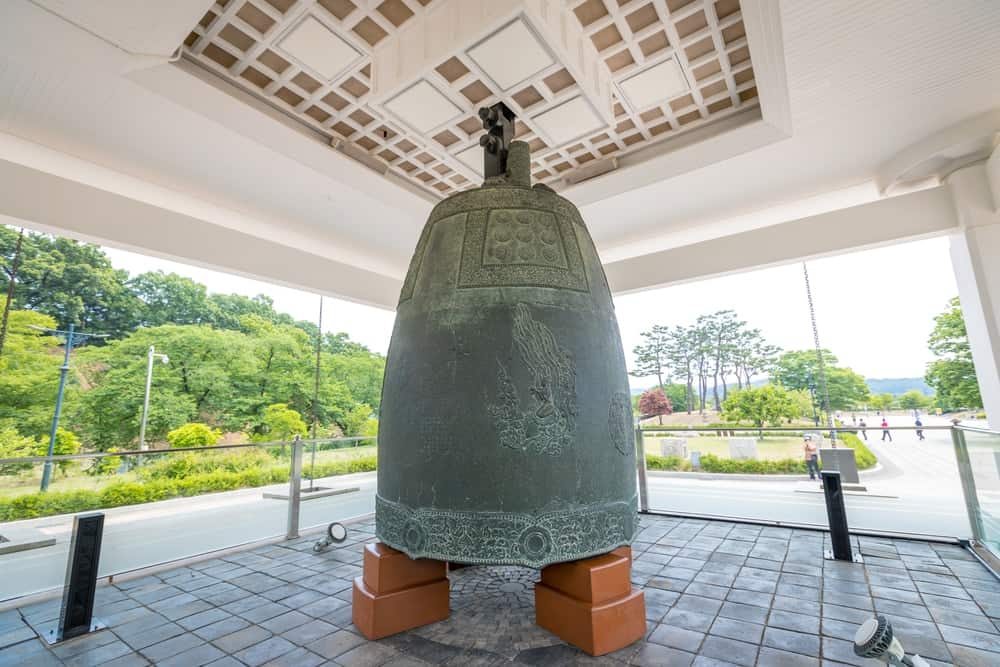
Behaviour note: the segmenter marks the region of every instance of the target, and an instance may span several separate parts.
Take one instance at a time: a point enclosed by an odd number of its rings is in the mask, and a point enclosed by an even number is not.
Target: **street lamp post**
[[[145,391],[142,415],[139,437],[140,450],[144,450],[148,449],[145,437],[152,377],[152,371],[154,358],[159,357],[164,364],[169,363],[169,357],[164,354],[159,354],[155,353],[155,345],[150,345],[148,352]]]
[[[74,344],[84,342],[87,338],[105,337],[105,334],[88,334],[75,331],[75,325],[71,323],[66,331],[42,327],[34,325],[29,325],[30,328],[53,334],[62,335],[66,337],[65,345],[64,360],[61,370],[56,404],[50,434],[50,438],[47,450],[47,459],[44,464],[40,490],[43,492],[47,491],[51,479],[52,467],[51,457],[53,456],[67,375],[70,368],[69,364],[71,354]]]

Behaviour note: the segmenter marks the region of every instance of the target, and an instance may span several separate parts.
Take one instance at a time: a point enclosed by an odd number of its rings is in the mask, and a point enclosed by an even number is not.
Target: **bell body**
[[[551,190],[500,181],[450,197],[437,205],[423,229],[402,290],[386,365],[380,421],[376,531],[379,539],[414,558],[424,557],[463,563],[515,564],[538,568],[607,552],[630,542],[637,527],[636,468],[631,402],[622,347],[608,285],[593,242],[576,207]]]

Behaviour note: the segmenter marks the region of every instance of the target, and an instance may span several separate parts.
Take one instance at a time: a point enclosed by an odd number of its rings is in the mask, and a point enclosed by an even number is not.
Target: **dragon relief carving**
[[[521,358],[531,377],[529,406],[523,406],[516,386],[507,368],[498,358],[497,385],[498,401],[488,407],[501,445],[511,449],[558,456],[569,444],[575,429],[576,407],[575,367],[571,354],[558,344],[554,335],[548,327],[533,318],[527,305],[520,302],[513,307],[512,335]]]

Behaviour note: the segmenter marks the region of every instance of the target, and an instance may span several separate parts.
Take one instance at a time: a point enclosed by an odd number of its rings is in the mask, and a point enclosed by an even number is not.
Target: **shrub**
[[[690,469],[690,463],[686,460],[675,456],[665,457],[651,454],[647,454],[646,458],[647,462],[647,468],[654,470],[668,470],[673,471]]]
[[[853,433],[846,433],[838,432],[838,436],[842,442],[855,451],[855,458],[858,470],[864,470],[874,467],[877,463],[877,458],[857,436]]]
[[[140,471],[140,476],[146,480],[165,478],[170,479],[181,479],[191,475],[208,473],[218,471],[237,472],[257,467],[267,467],[275,465],[273,459],[267,452],[255,449],[232,450],[225,453],[189,453],[164,455],[161,459],[145,466]]]
[[[269,467],[256,466],[235,470],[218,469],[173,479],[164,472],[159,476],[147,478],[148,467],[140,472],[147,481],[139,482],[115,482],[98,491],[83,491],[36,493],[0,500],[0,522],[139,504],[172,498],[192,496],[208,493],[264,486],[288,481],[290,472],[287,466],[273,464]],[[324,463],[316,466],[316,477],[322,477],[376,470],[376,456],[358,458]],[[158,466],[168,461],[152,464]],[[250,460],[257,457],[246,457]]]
[[[770,460],[737,460],[725,458],[721,458],[711,454],[705,454],[700,459],[701,469],[706,472],[737,474],[805,474],[807,470],[804,460],[794,459]]]
[[[222,434],[219,430],[213,429],[202,423],[189,423],[171,431],[167,435],[167,439],[171,447],[176,448],[200,447],[211,446],[217,444],[221,438]]]

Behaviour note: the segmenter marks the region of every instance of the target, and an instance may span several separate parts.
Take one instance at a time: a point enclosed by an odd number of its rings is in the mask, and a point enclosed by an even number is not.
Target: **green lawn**
[[[802,438],[796,437],[772,436],[757,440],[758,458],[764,460],[803,459]],[[702,454],[712,454],[721,458],[729,458],[730,452],[727,438],[704,436],[686,438],[688,452],[698,451]],[[646,453],[660,455],[660,437],[647,435],[644,437]]]

